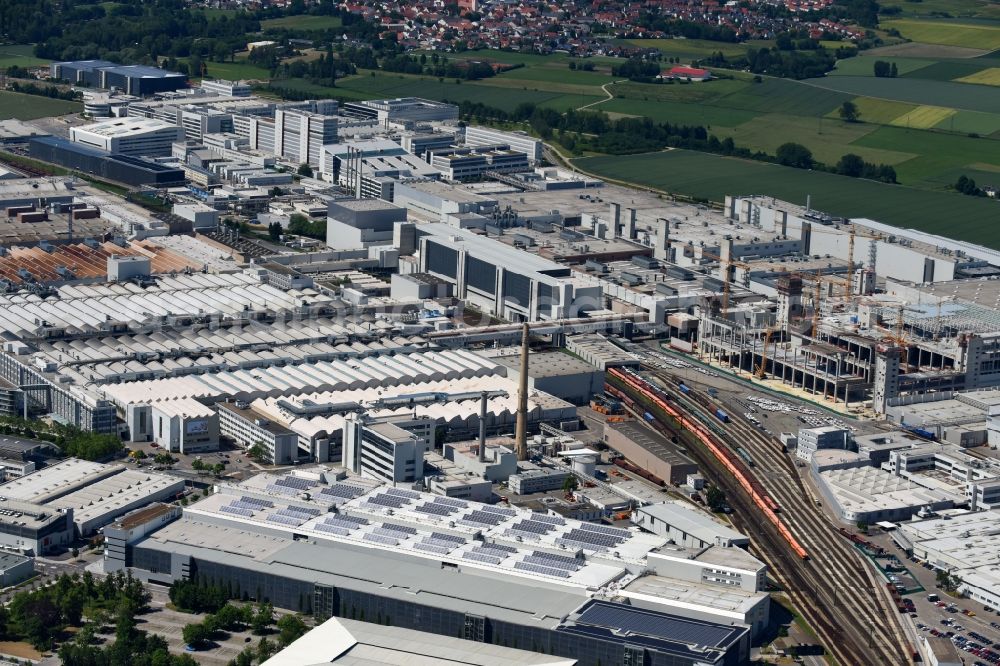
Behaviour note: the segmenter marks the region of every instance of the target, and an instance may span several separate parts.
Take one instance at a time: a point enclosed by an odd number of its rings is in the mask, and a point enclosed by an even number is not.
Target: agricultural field
[[[38,58],[33,55],[33,45],[27,44],[13,44],[9,45],[0,45],[0,68],[5,68],[13,66],[28,67],[35,67],[49,64],[51,61],[46,59]]]
[[[959,18],[1000,18],[1000,6],[994,0],[922,0],[918,3],[905,0],[890,0],[881,4],[883,10],[890,7],[899,8],[902,16],[911,17],[932,17],[936,12],[939,16],[943,13]]]
[[[1000,25],[987,22],[963,22],[938,19],[898,19],[894,20],[881,20],[880,27],[884,29],[895,29],[906,38],[915,42],[979,49],[994,51],[1000,49]]]
[[[500,73],[495,80],[517,80],[526,84],[539,83],[547,85],[552,84],[570,84],[578,86],[590,86],[599,87],[604,84],[612,82],[616,79],[609,72],[570,70],[565,62],[557,66],[536,66],[519,68]]]
[[[966,83],[983,85],[1000,86],[1000,67],[990,67],[965,76],[954,79],[957,81]]]
[[[922,105],[892,120],[889,124],[896,126],[917,129],[930,129],[938,126],[957,112],[953,109],[941,107]]]
[[[695,39],[630,39],[626,43],[643,48],[656,48],[668,57],[679,57],[682,61],[690,61],[705,58],[721,51],[726,58],[733,58],[745,56],[747,49],[753,47],[759,48],[764,46],[773,47],[774,41],[757,40],[741,44],[735,44]]]
[[[80,103],[6,91],[0,91],[0,119],[8,119],[12,118],[24,120],[82,112],[83,107]]]
[[[828,74],[828,76],[874,76],[874,64],[876,60],[884,61],[896,64],[899,75],[903,76],[908,73],[928,66],[933,61],[925,58],[897,57],[891,56],[875,57],[862,54],[855,57],[837,61],[835,69]]]
[[[885,184],[822,173],[683,150],[674,150],[623,157],[590,157],[573,160],[577,167],[599,176],[631,182],[662,190],[721,202],[726,194],[759,193],[803,204],[809,196],[813,207],[836,215],[868,217],[899,226],[919,229],[1000,249],[1000,230],[995,223],[1000,204],[994,200]]]
[[[231,80],[266,80],[270,78],[270,72],[269,70],[238,59],[234,62],[226,62],[222,63],[210,61],[205,62],[206,70],[208,76],[215,78]]]
[[[321,31],[333,28],[341,27],[342,23],[340,17],[329,16],[295,15],[261,21],[261,31],[273,30],[288,29],[311,31]]]
[[[1000,140],[970,137],[948,133],[919,131],[900,127],[881,126],[875,131],[862,136],[850,148],[859,147],[874,148],[884,150],[911,151],[918,154],[913,159],[894,165],[900,181],[907,184],[922,185],[935,182],[935,178],[941,173],[975,164],[993,165],[1000,168]]]
[[[921,105],[939,106],[988,113],[994,113],[1000,110],[1000,87],[969,84],[951,81],[938,81],[906,77],[894,78],[881,78],[854,76],[831,76],[823,78],[809,79],[806,84],[817,88],[844,93],[851,95],[893,100]]]

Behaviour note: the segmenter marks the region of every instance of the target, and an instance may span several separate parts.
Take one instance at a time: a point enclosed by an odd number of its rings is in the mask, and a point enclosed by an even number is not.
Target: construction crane
[[[821,270],[817,272],[814,284],[813,305],[811,336],[816,339],[818,333],[818,329],[821,304],[821,283],[822,272]]]
[[[768,347],[771,341],[772,336],[776,328],[775,326],[768,326],[766,330],[760,363],[754,372],[754,376],[762,380],[766,375],[766,365],[768,354]]]
[[[722,312],[727,312],[729,308],[730,288],[730,275],[733,267],[739,267],[744,268],[748,277],[751,265],[745,262],[735,260],[730,257],[724,260],[721,256],[710,253],[703,250],[701,254],[702,258],[706,258],[716,260],[722,265],[723,269],[722,279],[723,281],[723,289]]]

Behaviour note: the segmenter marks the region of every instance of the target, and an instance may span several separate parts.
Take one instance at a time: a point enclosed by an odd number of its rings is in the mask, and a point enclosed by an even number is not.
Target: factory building
[[[662,586],[655,592],[636,588],[642,607],[607,600],[611,585],[631,571],[648,570],[665,541],[652,535],[582,523],[511,508],[489,506],[386,486],[340,472],[319,470],[281,475],[260,475],[238,485],[221,484],[217,493],[185,509],[183,517],[126,547],[136,574],[153,581],[170,582],[190,576],[189,571],[257,599],[326,619],[332,617],[380,618],[383,624],[490,644],[526,646],[588,664],[619,663],[626,658],[653,665],[740,664],[749,658],[750,626],[722,607],[734,599],[681,599]],[[716,620],[697,618],[695,613],[717,607]],[[702,569],[724,569],[705,554]],[[637,577],[656,584],[654,574]]]
[[[220,79],[203,79],[200,86],[207,94],[217,96],[239,98],[246,98],[251,96],[252,90],[250,85],[242,81],[232,81]]]
[[[335,200],[329,203],[327,223],[327,246],[336,249],[352,249],[365,248],[374,245],[392,245],[394,223],[407,221],[407,210],[380,199]]]
[[[179,126],[159,120],[151,119],[121,118],[70,128],[70,138],[72,142],[111,153],[134,156],[158,157],[171,155],[173,144],[184,139],[184,130]]]
[[[183,170],[138,157],[113,153],[56,137],[37,137],[29,141],[29,154],[32,158],[124,184],[133,186],[146,185],[161,187],[183,183],[185,179]]]
[[[850,442],[850,434],[848,430],[832,426],[826,426],[817,428],[800,428],[797,435],[796,453],[797,457],[808,462],[812,460],[814,453],[819,450],[834,449],[848,450]]]
[[[0,548],[29,555],[42,555],[54,551],[58,552],[75,540],[75,534],[72,510],[57,509],[31,502],[8,498],[0,501]]]
[[[575,276],[570,268],[449,225],[436,223],[420,225],[412,230],[419,253],[419,271],[431,273],[454,284],[456,296],[491,314],[513,321],[551,319],[579,316],[589,310],[604,309],[601,288],[587,277]]]
[[[586,405],[592,396],[602,393],[604,389],[604,373],[591,365],[568,354],[557,352],[532,354],[530,359],[528,385],[531,390],[543,392],[577,405]],[[506,376],[514,381],[519,381],[520,367],[519,359],[513,356],[497,357],[496,361],[507,367]]]
[[[671,501],[663,503],[647,505],[634,510],[632,520],[638,526],[660,536],[666,537],[673,543],[686,548],[706,548],[711,546],[732,547],[748,547],[750,542],[749,538],[716,520],[701,510],[678,501]]]
[[[683,484],[689,475],[698,473],[697,464],[681,452],[681,448],[669,439],[657,432],[632,422],[607,423],[604,433],[604,442],[611,449],[618,452],[631,462],[668,484]]]
[[[127,94],[140,97],[157,93],[177,90],[187,85],[187,75],[167,71],[159,68],[139,65],[120,65],[112,62],[100,60],[87,60],[55,63],[50,64],[50,74],[52,78],[95,88],[109,89],[114,88]]]

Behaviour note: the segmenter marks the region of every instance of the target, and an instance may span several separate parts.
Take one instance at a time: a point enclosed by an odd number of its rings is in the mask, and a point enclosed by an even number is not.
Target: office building
[[[274,119],[274,154],[295,163],[307,163],[316,168],[320,166],[322,159],[322,149],[324,145],[337,142],[337,116],[327,115],[300,110],[276,109]]]
[[[221,434],[248,450],[254,447],[260,448],[262,462],[274,465],[289,464],[298,460],[298,434],[278,424],[274,423],[264,414],[244,402],[225,402],[218,404],[219,426]]]
[[[104,539],[104,569],[106,573],[112,573],[123,569],[131,564],[128,558],[128,546],[152,533],[181,516],[181,507],[175,504],[155,503],[130,512],[105,527],[103,531]]]
[[[509,132],[481,126],[467,126],[464,131],[464,142],[467,147],[478,148],[488,146],[507,145],[510,150],[525,154],[530,162],[537,163],[543,159],[543,142],[523,132]]]
[[[832,426],[825,426],[816,428],[802,428],[798,430],[796,449],[796,456],[803,460],[810,461],[817,450],[834,449],[848,450],[850,441],[850,434],[848,430]]]
[[[183,140],[185,131],[180,127],[160,120],[150,119],[121,118],[87,125],[70,128],[70,137],[73,142],[108,152],[134,156],[158,157],[171,155],[173,143]]]
[[[341,113],[346,116],[356,118],[373,119],[384,125],[388,123],[426,122],[441,121],[458,121],[458,109],[456,105],[419,98],[411,97],[400,98],[377,100],[367,100],[347,103],[343,105]]]
[[[33,576],[35,572],[34,563],[34,559],[26,556],[8,552],[0,552],[0,587],[5,588],[15,585]]]
[[[217,451],[219,447],[220,428],[218,414],[210,408],[192,399],[173,401],[159,401],[147,406],[151,428],[151,439],[167,451],[188,454]],[[140,437],[147,434],[136,432],[132,439],[139,441]]]
[[[344,466],[359,475],[395,484],[413,484],[424,477],[424,454],[428,447],[427,441],[389,421],[369,422],[364,418],[351,415],[346,419],[343,438]]]
[[[243,81],[232,81],[220,79],[203,79],[200,85],[201,89],[210,95],[226,97],[250,97],[252,92],[251,86]]]

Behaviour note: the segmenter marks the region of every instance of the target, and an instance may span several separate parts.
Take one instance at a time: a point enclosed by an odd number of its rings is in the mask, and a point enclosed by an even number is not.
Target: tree
[[[71,555],[74,559],[79,557],[80,552],[78,548],[75,547],[71,549]]]
[[[984,196],[984,192],[979,188],[977,186],[975,180],[968,177],[963,174],[959,177],[954,186],[957,191],[963,194],[971,196]]]
[[[311,167],[308,163],[302,163],[297,170],[298,175],[305,177],[312,178],[313,176],[313,171]]]
[[[196,458],[191,465],[194,470],[198,471],[202,471],[206,469],[206,465],[201,458]]]
[[[306,633],[307,627],[301,618],[296,615],[286,615],[278,620],[277,625],[279,632],[279,644],[283,646],[287,646]]]
[[[865,163],[861,157],[855,154],[849,153],[841,157],[836,166],[836,170],[838,174],[853,177],[860,177],[864,171]]]
[[[182,632],[182,637],[185,643],[196,649],[209,641],[212,632],[202,623],[189,624],[184,626]]]
[[[278,222],[273,222],[268,225],[268,231],[269,237],[272,241],[276,242],[280,241],[282,230],[281,224]]]
[[[274,612],[273,605],[268,602],[260,602],[257,606],[251,622],[251,628],[253,633],[259,635],[267,633],[274,620]]]
[[[851,123],[857,122],[860,116],[860,112],[856,104],[850,100],[846,100],[842,104],[838,112],[840,117],[845,121]]]
[[[247,456],[256,461],[259,462],[263,459],[264,453],[264,449],[262,443],[258,442],[251,446],[247,451]]]
[[[578,480],[574,475],[570,474],[565,478],[562,488],[563,490],[568,492],[573,491],[578,487]]]
[[[811,151],[806,147],[796,143],[788,142],[779,146],[776,152],[776,156],[778,163],[786,166],[790,166],[798,168],[812,168],[814,161]]]
[[[890,62],[878,60],[876,60],[873,65],[873,72],[875,77],[884,78],[892,77],[891,71],[892,67]]]
[[[898,76],[898,72],[897,65],[894,61],[891,65],[890,76],[891,78],[895,78]]]
[[[714,512],[719,512],[723,510],[726,505],[726,500],[725,493],[715,485],[709,487],[706,493],[706,501],[710,509]]]

